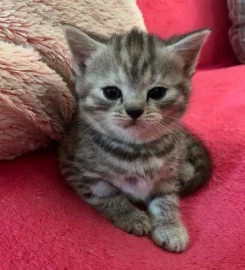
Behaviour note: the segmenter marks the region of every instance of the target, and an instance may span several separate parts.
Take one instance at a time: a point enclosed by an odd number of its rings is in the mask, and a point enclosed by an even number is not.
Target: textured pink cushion
[[[201,191],[186,199],[181,202],[182,214],[190,234],[190,243],[186,252],[179,254],[172,254],[159,248],[147,237],[142,238],[127,234],[116,228],[98,213],[86,204],[71,190],[61,180],[58,167],[56,154],[51,151],[42,151],[8,162],[0,164],[0,210],[0,252],[1,270],[181,270],[245,270],[245,207],[244,203],[245,185],[245,127],[244,123],[245,105],[244,93],[245,89],[245,65],[229,68],[199,72],[194,78],[194,85],[193,98],[186,121],[191,128],[203,138],[211,150],[215,168],[214,173],[209,185]]]
[[[238,59],[241,63],[245,63],[245,0],[227,0],[229,11],[229,15],[232,22],[232,25],[229,31],[229,36],[231,44],[236,55]]]
[[[147,12],[143,12],[144,17],[147,28],[150,31],[159,34],[164,37],[170,36],[174,33],[181,33],[207,27],[212,29],[212,32],[203,50],[200,61],[199,68],[206,68],[212,66],[220,66],[229,65],[237,62],[230,44],[228,37],[228,31],[231,25],[228,15],[228,10],[226,0],[147,0],[137,0],[138,4],[141,10],[147,10]]]
[[[73,78],[68,50],[60,22],[67,22],[88,29],[92,32],[105,35],[130,29],[135,26],[145,31],[145,26],[140,12],[135,2],[131,0],[112,0],[108,1],[100,0],[84,0],[80,1],[74,0],[32,0],[18,1],[0,0],[0,160],[12,159],[17,156],[47,145],[53,140],[58,140],[62,135],[65,123],[70,120],[74,106],[74,99],[71,93]]]

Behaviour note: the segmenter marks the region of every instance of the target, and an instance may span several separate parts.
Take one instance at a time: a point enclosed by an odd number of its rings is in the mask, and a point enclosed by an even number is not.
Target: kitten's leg
[[[155,243],[160,246],[170,251],[176,252],[180,252],[185,250],[188,243],[188,234],[186,229],[181,219],[178,207],[179,202],[178,201],[178,196],[174,194],[168,194],[170,195],[165,195],[161,197],[158,197],[152,200],[149,205],[149,211],[151,215],[152,219],[152,227],[153,225],[152,234],[152,238]]]
[[[132,204],[125,195],[121,194],[117,189],[108,183],[104,181],[95,179],[90,180],[81,182],[78,184],[73,185],[76,190],[81,197],[88,203],[96,208],[101,212],[118,227],[123,230],[127,232],[132,233],[139,236],[143,235],[147,235],[151,230],[151,226],[150,221],[148,216],[145,212],[141,211]]]

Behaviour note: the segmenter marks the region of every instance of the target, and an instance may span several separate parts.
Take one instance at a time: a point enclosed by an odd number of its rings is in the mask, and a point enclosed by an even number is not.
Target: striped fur
[[[67,129],[60,151],[60,162],[62,174],[70,184],[84,200],[99,210],[122,230],[139,235],[151,234],[155,243],[171,251],[178,252],[182,251],[186,248],[188,241],[188,234],[181,220],[178,208],[179,195],[185,195],[203,185],[208,180],[211,170],[211,162],[207,151],[201,142],[183,128],[179,121],[187,107],[191,90],[190,79],[194,71],[200,50],[209,32],[205,30],[166,40],[138,31],[134,29],[128,33],[113,36],[108,40],[90,35],[71,26],[66,26],[65,30],[68,43],[71,49],[76,77],[77,109],[72,122]],[[103,87],[114,86],[121,90],[121,96],[116,100],[109,100],[103,94]],[[155,87],[162,87],[167,88],[165,96],[158,100],[148,99],[148,91]],[[137,120],[133,120],[125,111],[129,109],[139,108],[144,112]],[[141,211],[135,206],[134,201],[144,202],[148,207],[148,212]]]

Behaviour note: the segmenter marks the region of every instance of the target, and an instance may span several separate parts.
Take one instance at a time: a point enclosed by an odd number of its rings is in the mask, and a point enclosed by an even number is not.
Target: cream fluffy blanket
[[[135,26],[141,29],[145,29],[141,14],[134,0],[43,0],[0,0],[0,7],[0,159],[11,159],[21,154],[47,145],[53,140],[58,140],[61,136],[66,122],[70,120],[74,106],[74,99],[72,95],[73,80],[68,49],[62,31],[61,22],[67,22],[88,29],[92,32],[105,35],[130,29]]]

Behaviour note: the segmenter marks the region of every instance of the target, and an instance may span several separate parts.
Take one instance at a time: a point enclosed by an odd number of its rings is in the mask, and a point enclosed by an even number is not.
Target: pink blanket
[[[87,270],[99,269],[108,270],[162,270],[245,270],[245,181],[245,123],[244,119],[245,111],[245,66],[239,66],[224,69],[199,72],[194,78],[194,96],[186,121],[193,130],[202,136],[211,149],[215,167],[214,174],[209,185],[205,189],[182,201],[182,209],[183,217],[189,229],[191,242],[186,252],[182,254],[171,254],[155,246],[149,238],[140,238],[125,233],[116,228],[93,209],[80,200],[61,180],[56,159],[56,154],[52,151],[41,152],[9,162],[0,164],[0,213],[0,253],[1,269],[6,270],[18,269]]]

